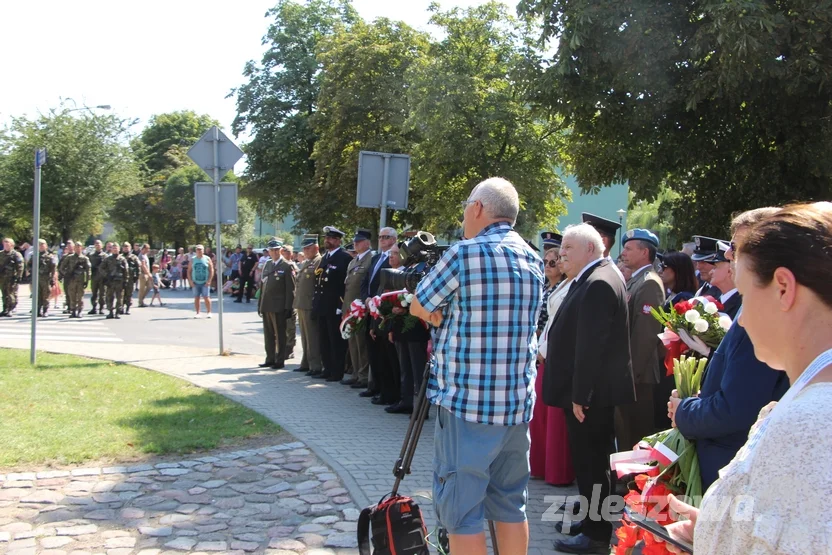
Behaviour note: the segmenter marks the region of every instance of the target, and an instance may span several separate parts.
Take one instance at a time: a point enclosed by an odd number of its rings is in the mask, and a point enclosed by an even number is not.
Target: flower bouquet
[[[422,321],[409,313],[409,307],[412,301],[414,295],[405,290],[396,291],[388,292],[370,299],[368,308],[371,315],[375,318],[381,318],[379,329],[383,331],[389,331],[390,324],[396,320],[401,319],[402,323],[401,333],[409,331]],[[397,314],[393,309],[398,308],[405,310],[405,314]]]
[[[731,317],[719,312],[724,306],[709,295],[679,302],[672,306],[669,312],[660,307],[651,309],[652,316],[664,326],[664,331],[659,336],[667,350],[664,363],[669,377],[674,371],[674,361],[687,351],[692,350],[704,356],[708,355],[709,351],[716,348],[732,325]]]
[[[364,303],[360,300],[356,299],[350,305],[350,310],[343,318],[340,325],[340,331],[343,339],[349,339],[353,334],[362,329],[366,322],[367,309]]]

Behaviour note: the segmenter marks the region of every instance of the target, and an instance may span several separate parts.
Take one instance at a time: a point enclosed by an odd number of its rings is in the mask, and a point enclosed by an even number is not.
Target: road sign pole
[[[33,243],[31,293],[32,299],[31,328],[30,353],[30,362],[32,366],[36,365],[36,340],[37,316],[40,308],[39,293],[39,259],[40,255],[39,240],[41,193],[41,166],[45,159],[45,153],[42,154],[41,149],[35,150],[34,179],[33,220]]]
[[[383,169],[382,190],[382,194],[380,214],[380,225],[379,230],[387,226],[387,210],[388,198],[389,176],[390,155],[386,154],[383,158]]]
[[[214,125],[213,130],[213,179],[215,191],[215,226],[216,246],[215,246],[217,265],[214,269],[216,274],[217,284],[218,321],[219,329],[219,354],[223,355],[224,350],[223,331],[223,311],[222,272],[220,266],[222,259],[220,212],[219,142],[219,129]],[[210,297],[210,283],[209,285],[209,299]]]

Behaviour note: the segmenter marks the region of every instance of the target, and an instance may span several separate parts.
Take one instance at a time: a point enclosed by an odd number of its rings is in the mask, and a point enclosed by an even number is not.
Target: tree
[[[679,233],[672,211],[673,205],[680,195],[667,187],[662,187],[654,201],[640,200],[636,199],[634,192],[630,190],[629,210],[627,217],[627,223],[630,229],[639,228],[652,230],[658,236],[661,248],[668,250],[680,250],[684,239]]]
[[[520,195],[522,208],[517,228],[531,235],[544,225],[554,225],[557,216],[565,211],[564,200],[569,193],[555,169],[562,164],[559,154],[560,136],[554,122],[543,113],[533,109],[529,102],[529,68],[535,65],[536,55],[531,47],[530,29],[509,15],[502,4],[491,2],[474,8],[441,12],[435,3],[430,9],[435,13],[430,22],[441,29],[444,39],[431,45],[430,54],[412,73],[410,92],[413,108],[408,125],[421,136],[414,152],[411,205],[426,228],[448,235],[456,232],[462,211],[459,206],[478,182],[492,176],[505,177],[514,183]]]
[[[309,120],[316,113],[321,75],[321,62],[317,56],[320,42],[341,26],[350,26],[358,17],[348,0],[311,0],[303,4],[290,0],[279,0],[276,6],[266,14],[275,18],[262,42],[268,46],[260,64],[251,61],[246,64],[243,74],[249,81],[233,91],[237,102],[237,115],[231,128],[235,135],[248,131],[252,138],[244,147],[248,162],[246,195],[254,202],[263,216],[280,220],[295,209],[312,182],[316,171],[312,158],[316,137]]]
[[[328,224],[374,228],[379,216],[379,210],[355,209],[359,151],[364,150],[409,154],[416,144],[417,131],[404,129],[410,113],[407,94],[409,86],[407,76],[412,65],[424,55],[428,47],[428,37],[401,22],[380,19],[371,24],[359,20],[349,28],[341,28],[321,43],[319,58],[322,65],[321,88],[317,101],[318,109],[311,120],[317,137],[313,154],[316,170],[314,182],[302,190],[295,203],[295,217],[306,228],[316,229]]]
[[[33,119],[15,117],[0,138],[0,194],[4,201],[4,211],[17,215],[13,223],[16,233],[31,235],[33,203],[33,160],[35,148],[46,147],[48,155],[47,165],[43,167],[41,214],[42,236],[66,240],[73,236],[87,237],[91,233],[98,233],[109,208],[118,197],[139,190],[138,169],[130,150],[126,145],[127,123],[113,115],[99,115],[83,112],[78,114],[62,108]]]
[[[557,40],[558,48],[550,66],[539,76],[537,100],[563,117],[570,130],[568,148],[580,186],[586,190],[626,180],[639,198],[653,199],[663,184],[681,195],[674,205],[676,220],[686,236],[694,232],[723,237],[733,211],[803,199],[828,199],[832,190],[832,104],[832,3],[803,0],[726,2],[714,0],[663,3],[615,0],[521,0],[520,12],[543,19],[543,41]]]
[[[190,147],[197,142],[206,131],[215,125],[220,126],[219,122],[207,115],[199,115],[189,110],[153,115],[147,125],[133,144],[134,149],[149,175],[167,172],[165,179],[178,168],[191,163],[186,154]]]

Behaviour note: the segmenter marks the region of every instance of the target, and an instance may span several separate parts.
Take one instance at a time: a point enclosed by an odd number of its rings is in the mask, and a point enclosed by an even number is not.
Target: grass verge
[[[77,464],[88,461],[131,461],[150,455],[181,454],[220,447],[263,435],[280,433],[280,428],[264,417],[219,395],[166,375],[126,365],[74,356],[38,353],[38,368],[29,367],[29,353],[25,350],[0,349],[0,468],[9,467]]]

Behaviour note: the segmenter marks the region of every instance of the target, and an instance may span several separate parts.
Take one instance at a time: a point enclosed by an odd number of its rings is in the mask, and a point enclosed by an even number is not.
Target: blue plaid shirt
[[[445,408],[466,421],[497,425],[513,425],[530,422],[534,400],[535,361],[537,350],[536,328],[544,280],[544,268],[541,260],[507,222],[498,222],[483,229],[475,238],[462,241],[449,248],[439,262],[420,283],[414,295],[428,312],[442,309],[443,321],[434,336],[434,352],[427,396],[432,403]]]

